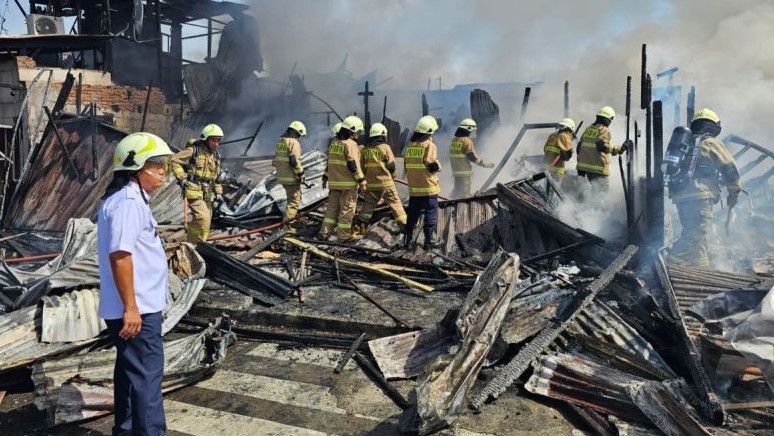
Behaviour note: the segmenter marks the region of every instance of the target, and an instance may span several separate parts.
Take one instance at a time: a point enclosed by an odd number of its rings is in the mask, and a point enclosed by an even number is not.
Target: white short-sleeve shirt
[[[102,319],[119,319],[123,317],[124,306],[115,284],[109,259],[110,254],[119,251],[132,253],[135,297],[141,314],[160,312],[167,304],[167,292],[168,270],[165,252],[157,231],[157,223],[148,204],[144,200],[139,185],[130,181],[126,186],[103,201],[98,213],[97,231],[98,257],[100,276],[100,297],[98,313]]]

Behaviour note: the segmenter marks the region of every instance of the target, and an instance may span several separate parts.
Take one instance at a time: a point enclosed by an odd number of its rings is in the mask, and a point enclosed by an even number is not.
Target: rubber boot
[[[424,230],[424,235],[425,239],[423,248],[427,251],[439,248],[441,245],[440,241],[436,238],[436,232],[435,228],[429,228],[425,227]]]
[[[413,250],[414,246],[413,236],[413,232],[406,232],[404,233],[403,234],[403,248],[408,251],[409,251]]]

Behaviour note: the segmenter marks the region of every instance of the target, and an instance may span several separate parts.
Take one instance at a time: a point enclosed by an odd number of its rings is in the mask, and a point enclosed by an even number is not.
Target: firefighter
[[[298,139],[306,135],[306,126],[300,121],[293,121],[280,138],[276,146],[275,156],[273,160],[273,164],[277,173],[277,180],[284,188],[286,193],[287,203],[284,219],[286,221],[295,218],[301,203],[301,186],[304,182],[304,169],[301,163],[301,145]],[[289,223],[285,223],[285,228],[288,233],[294,234],[295,230]]]
[[[409,143],[404,150],[404,165],[409,187],[409,200],[407,222],[404,234],[404,248],[408,250],[413,248],[413,237],[414,229],[421,215],[424,215],[424,250],[437,249],[440,245],[436,235],[436,229],[438,217],[438,196],[440,192],[440,187],[437,173],[442,170],[437,158],[437,147],[433,140],[432,135],[438,128],[438,122],[431,116],[423,116],[418,122]]]
[[[184,201],[187,201],[193,217],[186,230],[188,242],[206,241],[209,235],[213,211],[213,204],[223,204],[223,189],[218,180],[221,172],[220,156],[217,150],[223,135],[223,131],[218,125],[208,124],[202,130],[198,140],[190,140],[184,150],[174,155],[171,161],[172,170],[183,191]]]
[[[670,252],[670,260],[678,263],[710,269],[710,260],[708,254],[708,240],[713,215],[713,205],[719,201],[721,193],[721,181],[727,190],[727,205],[730,211],[735,205],[741,188],[739,171],[732,155],[722,141],[716,138],[721,132],[720,119],[714,111],[705,108],[695,114],[691,122],[692,144],[699,144],[691,147],[678,164],[680,169],[676,177],[670,178],[669,188],[670,196],[676,205],[682,229],[679,239],[675,242]]]
[[[394,182],[394,175],[396,167],[394,154],[389,144],[387,144],[387,129],[382,123],[375,123],[370,129],[368,142],[361,151],[361,166],[364,170],[368,189],[365,195],[365,201],[355,222],[355,231],[359,234],[365,234],[369,222],[378,203],[382,200],[389,206],[401,233],[404,231],[407,217]]]
[[[587,178],[591,182],[600,185],[603,191],[607,191],[609,187],[610,157],[622,154],[632,147],[633,143],[629,140],[624,142],[622,146],[611,145],[611,135],[609,126],[615,117],[615,111],[609,106],[604,106],[597,114],[595,122],[585,130],[581,137],[577,161],[577,168],[579,176]]]
[[[470,118],[465,118],[460,123],[451,142],[449,155],[451,162],[451,166],[454,179],[454,188],[451,194],[452,198],[461,198],[470,196],[471,191],[472,163],[485,168],[494,168],[494,163],[486,163],[476,154],[474,144],[471,137],[477,129],[476,122]]]
[[[356,211],[357,195],[358,190],[365,191],[366,187],[366,179],[361,169],[359,148],[356,141],[358,134],[364,131],[363,121],[356,116],[348,116],[342,121],[342,125],[328,149],[328,158],[326,170],[323,179],[323,187],[328,187],[329,193],[324,220],[318,238],[326,240],[336,227],[339,242],[349,242],[355,239],[352,230],[352,222]]]
[[[572,157],[573,151],[573,138],[576,127],[574,120],[570,118],[564,118],[558,124],[557,131],[549,135],[544,146],[544,155],[543,166],[547,173],[551,174],[560,179],[565,175],[565,163]]]

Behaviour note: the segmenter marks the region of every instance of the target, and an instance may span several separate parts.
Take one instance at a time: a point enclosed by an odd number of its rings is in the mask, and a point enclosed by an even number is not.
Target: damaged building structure
[[[300,112],[327,127],[338,115],[333,107],[319,111],[314,81],[294,74],[277,82],[254,73],[264,69],[260,50],[234,36],[258,30],[246,6],[230,2],[168,0],[79,2],[31,0],[31,35],[0,37],[0,175],[3,187],[0,274],[0,431],[61,433],[106,430],[112,405],[112,363],[114,359],[102,320],[96,316],[99,281],[94,218],[109,177],[112,148],[130,132],[148,129],[180,147],[204,122],[219,122],[238,134],[225,137],[227,182],[225,206],[207,243],[186,244],[179,188],[171,181],[150,199],[169,261],[170,279],[163,326],[166,362],[163,385],[170,429],[183,434],[211,434],[235,427],[270,429],[279,434],[429,434],[442,431],[494,434],[585,431],[608,435],[766,434],[774,424],[774,345],[770,341],[774,318],[771,245],[744,254],[749,261],[743,271],[705,270],[672,264],[666,252],[674,233],[661,169],[666,139],[661,101],[652,99],[644,45],[639,112],[646,119],[621,169],[626,195],[626,229],[621,238],[608,240],[562,220],[558,211],[569,195],[542,171],[516,180],[503,171],[526,136],[556,127],[554,121],[527,123],[524,116],[534,84],[505,86],[523,92],[519,127],[492,175],[473,197],[440,201],[438,233],[443,245],[434,251],[400,249],[398,230],[386,207],[378,207],[368,233],[354,245],[313,239],[323,217],[325,154],[313,149],[301,156],[306,175],[297,236],[286,234],[282,220],[286,199],[267,157],[248,153],[266,125]],[[774,173],[774,152],[734,133],[725,138],[739,162],[745,188],[766,201],[742,204],[738,220],[748,226],[769,226],[772,207],[769,180]],[[450,108],[460,91],[468,96],[467,112],[486,130],[500,122],[500,109],[483,85],[442,95],[430,92],[417,103],[417,113],[433,113],[434,98]],[[183,25],[199,28],[208,42],[205,63],[183,59]],[[408,135],[374,103],[365,118],[392,122],[389,143],[400,151]],[[245,92],[276,111],[247,113],[236,101]],[[140,72],[127,67],[136,56],[149,60]],[[61,30],[62,17],[75,17],[73,32]]]

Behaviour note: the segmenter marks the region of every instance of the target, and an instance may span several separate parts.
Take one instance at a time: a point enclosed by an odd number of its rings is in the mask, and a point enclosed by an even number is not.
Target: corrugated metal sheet
[[[94,342],[99,336],[82,341],[47,343],[40,340],[43,323],[43,306],[32,306],[0,316],[0,372],[43,359],[47,359],[63,353],[71,353]],[[205,270],[205,263],[190,244],[179,244],[177,247],[180,257],[184,258],[190,267],[191,274],[182,279],[177,276],[175,271],[171,271],[169,277],[169,302],[163,313],[162,335],[171,330],[188,311],[193,304],[206,281],[203,277]],[[67,306],[74,312],[65,316],[56,316],[57,323],[52,320],[51,329],[74,328],[82,332],[88,331],[86,327],[77,324],[85,323],[96,318],[97,303],[93,305],[77,304]],[[80,310],[93,313],[76,312]],[[71,322],[76,324],[67,326]]]
[[[93,400],[104,397],[107,402],[112,403],[112,381],[116,355],[114,348],[55,360],[38,363],[33,366],[32,379],[35,386],[34,399],[36,405],[40,410],[51,409],[51,416],[56,416],[55,424],[74,421],[110,413],[104,407],[99,409]],[[230,334],[222,334],[217,327],[210,327],[202,332],[164,343],[164,379],[161,386],[165,391],[174,387],[178,387],[199,379],[208,372],[213,370],[225,356],[226,346],[234,340]],[[89,387],[98,388],[100,395],[79,395]],[[77,395],[68,395],[69,391]]]
[[[53,128],[47,129],[39,147],[32,154],[3,219],[4,225],[15,229],[64,232],[70,218],[95,218],[100,198],[110,180],[106,175],[110,170],[114,147],[126,134],[108,125],[84,118],[62,121],[58,131],[76,169],[70,166],[68,155],[58,141]]]
[[[47,343],[84,341],[96,337],[99,333],[107,328],[106,324],[97,314],[99,299],[99,289],[88,289],[73,292],[59,296],[44,297],[42,305],[42,325],[40,341]]]

